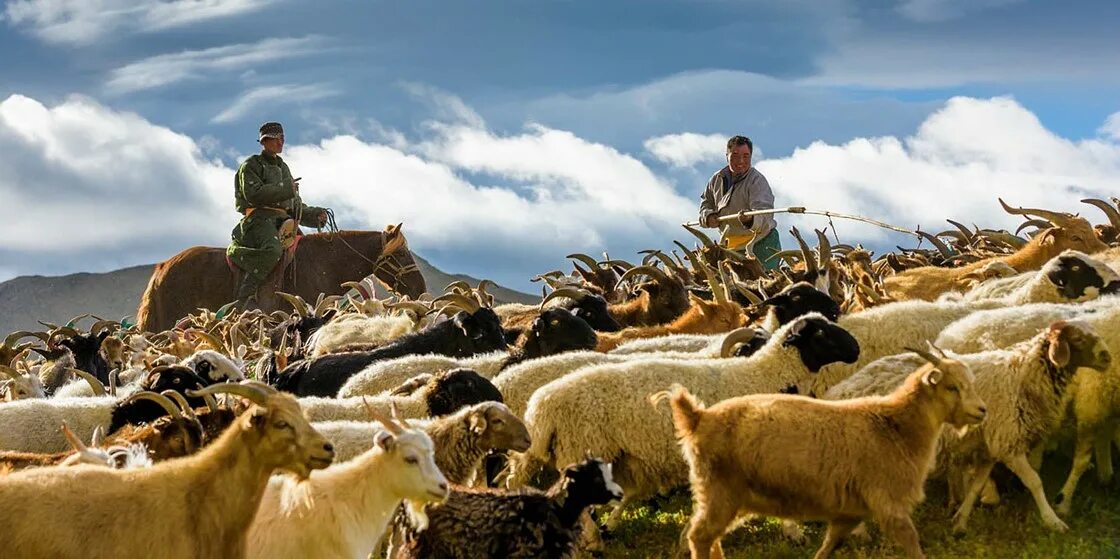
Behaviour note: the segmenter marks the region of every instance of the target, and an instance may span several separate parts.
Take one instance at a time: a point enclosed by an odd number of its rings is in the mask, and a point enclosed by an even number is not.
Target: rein
[[[402,285],[401,276],[412,271],[420,271],[415,263],[405,266],[400,265],[391,254],[384,253],[384,237],[382,251],[374,261],[348,243],[340,234],[341,231],[337,224],[334,211],[328,208],[324,210],[327,214],[326,227],[328,243],[333,243],[336,239],[351,251],[372,266],[374,277],[381,281],[375,274],[385,268],[392,276],[397,284]],[[382,281],[386,288],[395,292],[394,286],[389,285]]]

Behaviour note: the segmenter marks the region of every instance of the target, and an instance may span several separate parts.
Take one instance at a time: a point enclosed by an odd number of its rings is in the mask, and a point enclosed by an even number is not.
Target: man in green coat
[[[245,215],[232,232],[232,241],[226,252],[232,262],[243,270],[243,278],[236,295],[238,307],[244,309],[255,301],[257,291],[283,254],[279,233],[281,225],[288,219],[295,219],[303,226],[320,227],[328,221],[326,209],[304,204],[300,198],[298,179],[294,179],[287,165],[280,157],[284,143],[284,133],[280,123],[270,122],[261,126],[258,140],[263,149],[261,153],[249,157],[241,164],[236,175],[234,188],[237,211]]]

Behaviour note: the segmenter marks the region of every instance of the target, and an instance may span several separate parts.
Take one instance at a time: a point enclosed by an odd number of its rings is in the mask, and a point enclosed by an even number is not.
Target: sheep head
[[[479,437],[481,447],[491,450],[512,450],[516,452],[526,452],[531,444],[531,438],[525,424],[503,404],[498,402],[486,402],[472,406],[467,416],[470,431]]]
[[[1083,367],[1102,372],[1107,371],[1111,365],[1112,359],[1108,346],[1088,323],[1080,320],[1054,322],[1045,333],[1044,344],[1046,348],[1045,357],[1056,368],[1067,371],[1071,374],[1079,368]]]

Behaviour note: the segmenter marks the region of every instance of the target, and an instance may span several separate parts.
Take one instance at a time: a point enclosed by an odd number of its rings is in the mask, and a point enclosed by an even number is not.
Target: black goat
[[[497,490],[454,487],[446,503],[428,509],[429,526],[421,533],[410,532],[396,557],[400,559],[423,558],[437,559],[532,558],[559,558],[572,556],[581,534],[580,517],[588,506],[604,504],[622,497],[621,488],[613,481],[610,466],[598,460],[591,459],[565,469],[560,480],[545,493],[531,489],[513,493]]]
[[[506,349],[507,345],[499,319],[491,309],[483,307],[471,313],[460,311],[450,319],[432,325],[418,332],[406,335],[376,350],[330,354],[292,364],[279,373],[276,385],[277,389],[289,392],[301,397],[308,396],[334,397],[350,377],[374,362],[415,354],[438,354],[453,357],[466,357],[476,354]]]
[[[66,338],[58,342],[58,345],[69,349],[73,356],[76,368],[88,372],[108,387],[110,370],[108,364],[100,352],[103,340],[111,333],[108,329],[103,329],[99,333],[79,334]]]
[[[197,390],[211,384],[207,378],[199,375],[189,368],[178,365],[157,367],[149,372],[140,383],[140,391],[160,393],[166,390],[173,390],[185,396],[187,390]],[[135,401],[124,401],[114,404],[111,414],[111,421],[108,433],[114,433],[126,425],[141,425],[150,423],[159,418],[167,415],[168,411],[157,403],[150,400],[137,400]],[[197,398],[186,398],[191,407],[199,407],[205,405],[204,400]]]
[[[534,321],[529,329],[525,331],[510,350],[510,354],[499,370],[503,370],[525,360],[548,356],[568,351],[585,350],[593,350],[597,342],[597,335],[592,326],[577,314],[562,307],[557,307],[544,310]],[[604,312],[607,306],[603,300]]]
[[[819,313],[829,320],[834,322],[838,319],[841,312],[839,305],[827,294],[817,289],[812,285],[806,282],[799,282],[784,289],[777,294],[765,300],[762,304],[767,305],[771,308],[770,314],[777,324],[767,324],[773,329],[786,324],[801,316],[813,312]]]

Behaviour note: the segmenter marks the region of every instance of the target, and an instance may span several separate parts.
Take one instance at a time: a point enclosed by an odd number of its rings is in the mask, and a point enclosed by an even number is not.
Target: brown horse
[[[286,308],[287,304],[273,293],[278,290],[298,295],[312,302],[319,294],[342,295],[347,289],[340,284],[350,281],[358,281],[372,274],[399,294],[416,298],[426,291],[425,281],[416,266],[399,225],[388,227],[385,232],[371,231],[347,231],[304,235],[300,239],[291,262],[286,268],[283,263],[275,268],[259,291],[257,305],[265,312]],[[144,331],[157,332],[172,328],[178,320],[202,308],[216,310],[233,300],[240,275],[228,265],[224,248],[191,247],[164,262],[156,265],[137,312],[138,326]]]

